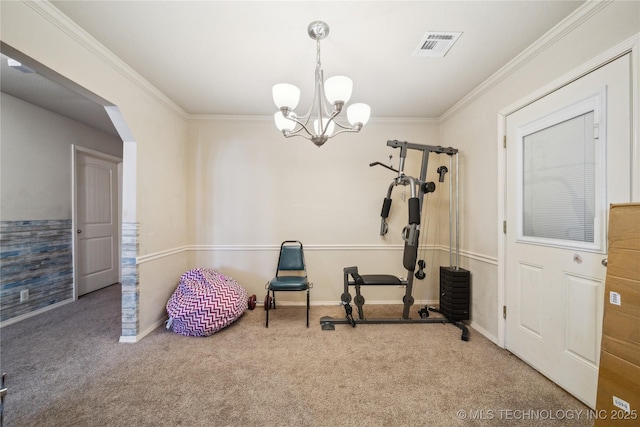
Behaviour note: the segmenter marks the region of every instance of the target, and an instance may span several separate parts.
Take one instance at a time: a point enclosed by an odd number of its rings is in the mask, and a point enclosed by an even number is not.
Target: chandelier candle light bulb
[[[369,119],[370,115],[370,108],[367,104],[357,103],[350,105],[347,109],[347,116],[350,126],[339,123],[336,119],[351,98],[353,87],[353,82],[350,78],[343,76],[335,76],[324,81],[320,57],[320,40],[326,37],[329,32],[329,26],[321,21],[313,21],[307,28],[309,36],[316,41],[317,58],[315,73],[315,86],[314,97],[308,112],[299,117],[294,111],[298,104],[300,96],[300,90],[294,85],[283,83],[273,85],[273,96],[274,102],[280,111],[274,114],[274,119],[277,127],[285,137],[300,136],[310,140],[318,147],[324,144],[329,138],[345,132],[359,132]],[[313,128],[308,124],[313,117]],[[338,131],[334,133],[335,127],[339,127]]]

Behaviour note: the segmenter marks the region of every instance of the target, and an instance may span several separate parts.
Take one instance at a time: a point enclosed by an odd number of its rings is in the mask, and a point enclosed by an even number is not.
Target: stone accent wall
[[[53,304],[73,298],[72,221],[65,220],[4,221],[0,221],[0,322],[46,307]],[[20,292],[28,289],[29,295],[28,301],[20,302]]]
[[[136,337],[139,327],[139,285],[137,260],[139,228],[139,223],[131,222],[124,222],[122,226],[122,328],[122,337]]]

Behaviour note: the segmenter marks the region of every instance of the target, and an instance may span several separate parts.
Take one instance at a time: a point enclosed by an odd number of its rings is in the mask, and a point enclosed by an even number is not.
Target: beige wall
[[[498,160],[500,143],[498,139],[498,113],[513,104],[591,60],[616,45],[637,34],[640,30],[640,3],[633,1],[616,1],[606,6],[596,14],[574,28],[556,43],[549,46],[528,62],[518,68],[502,81],[463,107],[446,116],[440,127],[440,140],[442,145],[458,145],[462,152],[461,177],[461,247],[468,255],[463,258],[463,266],[472,265],[472,319],[474,325],[484,330],[487,335],[496,339],[498,334],[498,322],[502,320],[501,309],[498,305],[498,270],[496,261],[498,256],[499,226],[503,218],[498,211]]]
[[[407,224],[408,208],[401,194],[411,192],[405,187],[394,188],[388,235],[379,237],[381,206],[389,186],[397,174],[381,167],[370,168],[368,164],[377,160],[389,164],[389,155],[393,155],[393,166],[398,168],[399,152],[385,145],[391,139],[433,145],[437,145],[437,125],[430,121],[372,120],[360,134],[339,135],[319,148],[303,138],[284,138],[270,119],[254,118],[233,119],[203,117],[192,121],[189,149],[190,178],[190,242],[194,245],[190,264],[218,269],[232,276],[262,300],[265,282],[273,276],[280,242],[287,239],[301,240],[305,246],[310,277],[314,284],[312,303],[338,303],[342,292],[342,268],[357,264],[363,272],[407,275],[402,266],[402,228]],[[365,290],[368,300],[390,299],[401,304],[402,289]],[[421,153],[411,151],[405,167],[406,174],[419,176]],[[427,289],[426,285],[416,287],[415,299],[423,299],[437,290]]]
[[[1,155],[0,153],[1,195],[0,218],[4,221],[31,220],[72,219],[72,144],[122,158],[122,142],[118,137],[102,132],[6,94],[2,93],[0,97],[2,124],[0,135]]]

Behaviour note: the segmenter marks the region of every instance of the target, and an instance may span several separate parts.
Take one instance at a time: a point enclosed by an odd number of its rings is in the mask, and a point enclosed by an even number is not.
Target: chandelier
[[[303,116],[299,116],[293,111],[299,103],[300,91],[295,85],[284,83],[273,85],[273,99],[279,110],[274,116],[276,125],[285,137],[301,136],[312,141],[316,146],[320,147],[330,138],[344,132],[359,132],[369,119],[370,115],[370,107],[363,103],[354,103],[347,108],[347,118],[350,125],[342,124],[335,120],[351,97],[353,83],[350,78],[343,76],[334,76],[324,81],[323,73],[320,56],[320,41],[329,34],[329,27],[324,21],[313,21],[307,28],[308,35],[316,41],[316,52],[315,87],[313,100],[309,109]]]

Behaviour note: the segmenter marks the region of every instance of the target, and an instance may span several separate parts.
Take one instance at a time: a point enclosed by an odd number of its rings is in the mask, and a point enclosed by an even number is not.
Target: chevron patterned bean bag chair
[[[170,298],[166,306],[169,317],[166,328],[180,334],[190,336],[209,336],[232,323],[241,316],[248,309],[248,299],[246,290],[232,278],[224,275],[215,270],[197,268],[188,271],[181,276],[178,287]]]

